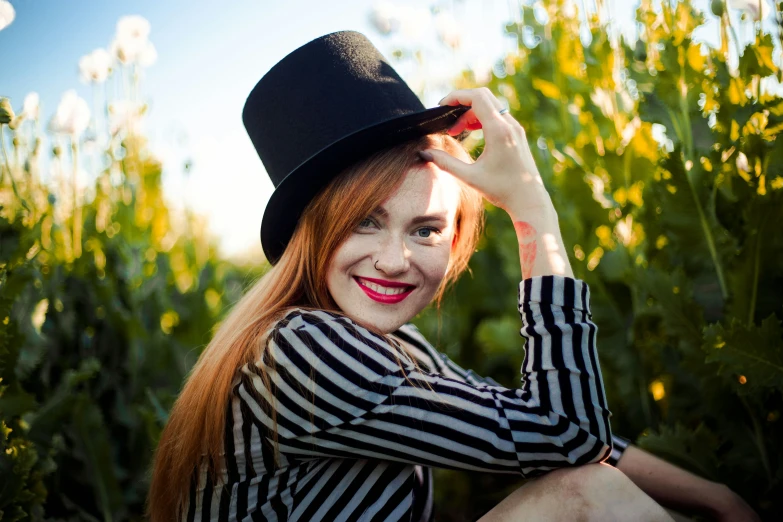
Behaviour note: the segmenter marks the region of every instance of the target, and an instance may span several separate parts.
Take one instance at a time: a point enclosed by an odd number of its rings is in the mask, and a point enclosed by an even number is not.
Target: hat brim
[[[471,107],[460,106],[441,106],[387,120],[359,130],[332,143],[304,161],[287,175],[277,187],[268,202],[263,216],[261,230],[261,242],[267,260],[274,265],[282,255],[295,230],[297,224],[305,207],[334,177],[355,162],[385,148],[425,135],[445,130],[454,125],[459,117]],[[325,176],[324,172],[333,173]]]

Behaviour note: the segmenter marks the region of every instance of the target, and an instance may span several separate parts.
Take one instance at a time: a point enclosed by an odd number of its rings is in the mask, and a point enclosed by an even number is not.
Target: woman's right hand
[[[424,159],[432,161],[440,168],[454,175],[482,193],[487,200],[518,218],[536,208],[552,206],[551,198],[545,188],[529,147],[524,129],[509,113],[499,114],[504,105],[485,87],[472,89],[453,91],[440,101],[440,105],[462,105],[470,107],[449,130],[450,135],[456,135],[466,129],[470,130],[483,129],[485,143],[483,152],[473,164],[466,163],[441,150],[427,149],[421,153]]]

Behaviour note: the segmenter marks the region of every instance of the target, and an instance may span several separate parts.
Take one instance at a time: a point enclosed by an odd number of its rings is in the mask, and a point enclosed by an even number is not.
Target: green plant
[[[186,212],[183,224],[176,224],[163,196],[161,184],[162,165],[147,151],[144,138],[130,126],[112,134],[102,156],[107,166],[97,173],[95,184],[82,193],[67,184],[56,191],[43,184],[35,171],[41,136],[34,136],[35,147],[25,147],[22,121],[12,115],[13,155],[4,153],[0,191],[0,385],[0,517],[4,520],[54,519],[83,520],[142,520],[151,458],[170,408],[186,376],[225,309],[241,296],[244,287],[260,268],[247,269],[220,259],[207,236],[203,219]],[[72,134],[69,159],[58,145],[51,159],[67,172],[67,158],[76,166],[83,141]]]
[[[783,438],[783,345],[781,289],[783,285],[783,160],[783,100],[776,82],[782,68],[772,60],[778,35],[765,34],[757,25],[754,39],[735,57],[726,14],[720,15],[722,45],[715,49],[693,41],[692,34],[706,19],[687,2],[642,2],[636,14],[641,28],[638,42],[629,43],[596,14],[588,14],[586,25],[564,0],[552,0],[522,7],[522,21],[506,28],[519,38],[520,48],[500,62],[488,87],[508,101],[512,113],[526,130],[543,177],[556,205],[566,245],[573,245],[572,264],[576,275],[589,283],[614,432],[636,439],[640,446],[699,475],[730,485],[767,518],[778,518],[783,512],[783,456],[779,443]],[[521,350],[513,299],[520,276],[514,231],[504,214],[489,209],[486,241],[472,260],[474,275],[459,282],[439,321],[433,310],[418,318],[419,326],[460,363],[507,385],[517,385]],[[475,510],[478,515],[497,502],[507,491],[500,490]],[[465,71],[457,87],[477,87],[472,71]],[[446,481],[464,480],[452,472],[442,472]],[[455,515],[470,506],[450,502]],[[585,44],[576,36],[589,29]]]

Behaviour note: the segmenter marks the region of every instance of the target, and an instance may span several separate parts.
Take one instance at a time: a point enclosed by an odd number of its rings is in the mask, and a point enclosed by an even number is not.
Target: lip
[[[397,283],[371,278],[361,278],[374,283],[381,284],[384,286],[395,288],[406,287],[412,287],[408,291],[395,295],[387,295],[379,293],[362,284],[358,277],[353,277],[359,287],[364,291],[367,296],[377,302],[385,304],[395,304],[400,302],[410,295],[415,288],[415,286],[402,283]]]

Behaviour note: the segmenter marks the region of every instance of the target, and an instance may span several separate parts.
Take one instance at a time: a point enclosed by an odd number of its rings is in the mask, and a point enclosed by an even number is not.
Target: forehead
[[[453,217],[456,213],[460,195],[459,190],[459,185],[452,175],[443,171],[430,162],[424,165],[417,166],[409,170],[399,188],[382,205],[388,212],[401,214],[414,213],[419,214],[441,212]]]

